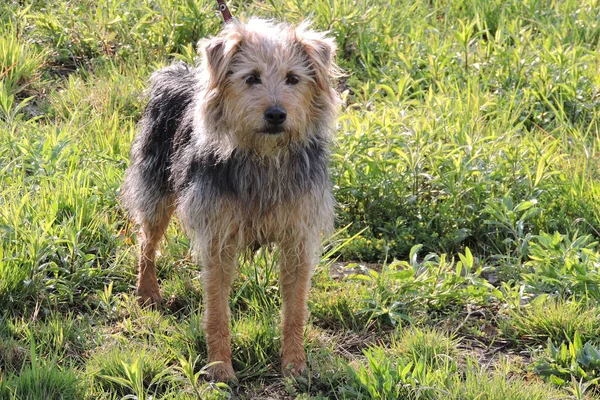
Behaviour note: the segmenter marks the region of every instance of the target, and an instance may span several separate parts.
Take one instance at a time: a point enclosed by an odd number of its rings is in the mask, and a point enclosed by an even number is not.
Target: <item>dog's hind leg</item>
[[[161,297],[155,269],[155,257],[158,246],[165,233],[174,210],[173,206],[166,201],[160,203],[160,208],[152,218],[141,222],[140,237],[140,252],[138,268],[137,287],[137,294],[139,303],[143,305],[158,305],[161,301]]]

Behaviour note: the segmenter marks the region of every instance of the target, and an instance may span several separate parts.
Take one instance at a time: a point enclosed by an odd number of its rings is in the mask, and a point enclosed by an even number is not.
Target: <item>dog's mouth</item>
[[[282,133],[285,131],[284,127],[280,125],[271,125],[267,126],[261,130],[262,133],[270,135],[274,135]]]

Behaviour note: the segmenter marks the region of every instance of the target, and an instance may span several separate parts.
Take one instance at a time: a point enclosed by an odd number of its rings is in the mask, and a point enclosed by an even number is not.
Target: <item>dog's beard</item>
[[[252,155],[253,154],[261,158],[268,157],[277,157],[288,151],[292,145],[293,139],[293,133],[279,126],[277,130],[267,131],[266,127],[263,129],[256,130],[243,136],[245,140],[238,146]]]

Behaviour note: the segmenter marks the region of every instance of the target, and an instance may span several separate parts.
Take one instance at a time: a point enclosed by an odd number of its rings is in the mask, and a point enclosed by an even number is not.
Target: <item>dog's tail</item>
[[[157,218],[165,204],[171,196],[169,178],[174,139],[176,133],[182,124],[182,120],[190,113],[188,109],[193,104],[193,99],[198,87],[198,81],[196,71],[185,63],[177,63],[153,73],[150,79],[150,87],[147,93],[148,102],[139,125],[138,130],[131,149],[130,162],[121,191],[122,202],[134,220],[140,224]]]

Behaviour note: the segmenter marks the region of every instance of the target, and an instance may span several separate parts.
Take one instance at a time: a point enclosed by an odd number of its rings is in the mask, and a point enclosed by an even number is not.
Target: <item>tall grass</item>
[[[68,1],[45,2],[30,0],[0,3],[0,398],[50,398],[61,392],[64,398],[226,398],[234,394],[244,398],[299,396],[303,398],[447,398],[534,399],[594,396],[596,381],[574,381],[580,371],[563,372],[566,356],[557,361],[544,354],[542,361],[559,372],[560,381],[527,365],[533,355],[549,340],[565,349],[575,336],[597,349],[600,214],[599,121],[600,4],[591,0],[529,0],[517,2],[471,0],[393,1],[303,0],[231,1],[234,14],[242,20],[255,16],[298,22],[309,17],[316,29],[328,30],[339,45],[337,61],[346,73],[337,84],[343,99],[331,169],[339,226],[329,257],[349,263],[347,267],[325,258],[317,268],[310,303],[312,313],[305,340],[309,361],[309,374],[294,381],[278,377],[279,307],[277,252],[265,249],[242,265],[232,293],[232,339],[240,386],[227,388],[202,381],[207,347],[201,327],[202,290],[198,275],[201,268],[189,255],[189,242],[177,222],[168,230],[157,268],[166,304],[160,311],[138,308],[134,298],[135,232],[118,202],[119,188],[143,104],[143,90],[150,73],[176,59],[194,62],[196,41],[219,31],[220,19],[212,0]]]

